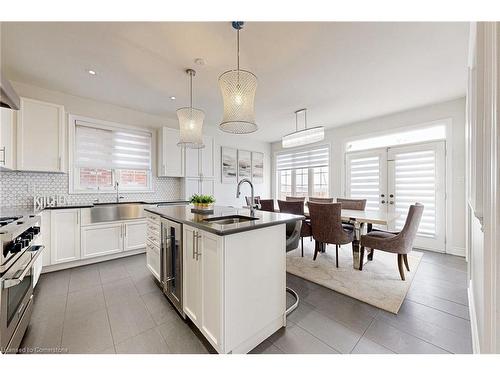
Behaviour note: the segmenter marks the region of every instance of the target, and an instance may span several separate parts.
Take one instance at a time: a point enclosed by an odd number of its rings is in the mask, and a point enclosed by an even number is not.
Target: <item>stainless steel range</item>
[[[40,242],[40,216],[36,215],[0,217],[0,352],[5,353],[16,353],[23,337],[30,320],[33,306],[33,292],[39,272],[38,267],[44,247]]]

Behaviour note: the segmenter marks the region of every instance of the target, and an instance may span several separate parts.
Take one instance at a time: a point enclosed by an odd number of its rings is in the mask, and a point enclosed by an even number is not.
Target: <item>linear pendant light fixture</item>
[[[257,86],[257,77],[252,73],[248,71],[240,69],[239,56],[239,33],[245,23],[240,21],[234,21],[231,26],[237,31],[237,66],[236,70],[230,70],[223,73],[219,78],[219,84],[223,99],[224,105],[224,110],[223,119],[219,126],[222,131],[235,134],[246,134],[255,132],[258,128],[255,122],[254,100]]]
[[[296,123],[296,131],[282,137],[282,148],[288,148],[302,146],[313,143],[318,142],[324,139],[324,127],[320,126],[311,128],[307,128],[307,109],[306,108],[295,111]],[[304,113],[304,129],[298,131],[298,116],[300,113]]]
[[[205,115],[203,111],[199,109],[193,108],[193,83],[192,85],[193,78],[196,74],[195,70],[191,69],[186,69],[186,73],[189,75],[190,81],[190,106],[188,107],[180,108],[176,111],[179,123],[180,131],[180,140],[177,144],[177,146],[189,148],[198,149],[205,147],[203,143],[202,133],[203,123]]]

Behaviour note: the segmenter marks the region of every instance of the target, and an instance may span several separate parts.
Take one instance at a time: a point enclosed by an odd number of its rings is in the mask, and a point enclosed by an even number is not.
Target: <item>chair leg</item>
[[[364,246],[360,246],[360,259],[359,270],[362,271],[363,267],[364,260],[364,256],[365,250]]]
[[[338,259],[338,245],[334,245],[336,246],[336,268],[340,267],[339,266]]]
[[[369,251],[367,258],[370,262],[371,261],[373,260],[374,250],[374,249],[370,249],[370,253]]]
[[[301,237],[301,256],[304,257],[304,250],[303,237]]]
[[[398,259],[398,266],[400,275],[402,280],[405,281],[405,277],[403,265],[403,254],[399,254],[397,255]]]
[[[315,241],[315,249],[314,253],[313,260],[316,260],[318,252],[319,252],[319,246],[320,246],[318,241]]]
[[[410,271],[409,265],[408,263],[407,254],[404,254],[403,257],[404,263],[406,268],[409,273]]]

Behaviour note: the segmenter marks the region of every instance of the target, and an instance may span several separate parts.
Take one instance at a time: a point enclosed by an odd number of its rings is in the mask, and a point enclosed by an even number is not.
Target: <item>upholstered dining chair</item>
[[[333,203],[333,198],[323,198],[313,197],[309,197],[308,200],[309,202],[324,203]]]
[[[259,202],[261,207],[260,210],[265,211],[273,212],[275,211],[274,204],[274,199],[260,199],[260,201]]]
[[[357,210],[365,211],[367,200],[365,199],[356,199],[340,198],[336,198],[337,203],[341,203],[342,205],[342,209]],[[345,229],[354,229],[354,225],[350,223],[347,221],[343,221],[343,225]],[[372,230],[372,224],[368,222],[367,228],[368,232]]]
[[[278,200],[278,204],[280,212],[284,213],[288,213],[298,215],[304,215],[304,206],[303,202],[299,201],[286,201]],[[303,258],[304,254],[303,238],[312,236],[311,224],[309,219],[304,219],[302,222],[301,233],[300,231],[301,249],[301,255]]]
[[[286,196],[286,201],[294,201],[305,202],[305,197],[300,197]]]
[[[356,210],[365,210],[367,201],[366,199],[356,199],[340,198],[336,198],[337,203],[341,203],[343,209]]]
[[[252,205],[251,198],[252,197],[247,196],[245,197],[247,206],[251,206]],[[256,201],[252,203],[258,203],[260,200],[260,196],[254,196],[254,199]]]
[[[373,255],[374,249],[397,254],[398,267],[401,278],[404,282],[405,276],[403,266],[403,262],[408,272],[410,272],[408,263],[407,254],[412,250],[413,242],[416,236],[424,208],[421,203],[416,203],[410,206],[404,227],[400,232],[391,232],[379,230],[374,230],[365,235],[361,235],[360,246],[360,270],[362,270],[365,248],[366,247],[370,248]]]
[[[309,202],[309,209],[312,231],[312,235],[315,241],[315,251],[313,260],[316,260],[317,255],[322,249],[325,244],[335,244],[336,248],[336,266],[338,269],[338,250],[339,246],[353,242],[354,232],[352,229],[345,229],[342,224],[341,215],[342,203],[321,203]]]

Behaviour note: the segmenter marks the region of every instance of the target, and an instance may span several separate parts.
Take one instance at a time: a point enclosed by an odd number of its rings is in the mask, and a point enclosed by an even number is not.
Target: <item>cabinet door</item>
[[[146,254],[147,266],[150,271],[157,280],[161,283],[161,266],[160,251],[158,247],[147,240],[146,245]]]
[[[81,258],[80,249],[80,209],[59,209],[51,211],[51,264],[57,264],[77,260]]]
[[[201,274],[200,261],[195,257],[198,230],[184,224],[183,233],[183,282],[184,286],[183,291],[184,311],[189,318],[200,328],[201,322]]]
[[[201,263],[201,280],[202,296],[201,301],[202,305],[201,310],[202,314],[201,321],[201,331],[214,347],[221,348],[221,342],[222,316],[221,317],[222,306],[222,238],[217,236],[200,230],[201,235],[198,240],[199,241],[198,250],[198,262]]]
[[[85,226],[81,228],[81,240],[82,258],[89,258],[111,254],[118,253],[123,250],[123,227],[122,223],[113,223],[109,224],[104,224]]]
[[[209,180],[203,179],[200,184],[201,186],[201,194],[208,195],[214,195],[214,180]]]
[[[185,148],[185,177],[199,177],[200,175],[200,149],[195,149]]]
[[[141,221],[124,222],[124,251],[127,251],[146,248],[145,246],[147,227],[146,220],[139,220]]]
[[[164,127],[159,131],[158,154],[158,176],[183,177],[184,175],[184,150],[176,144],[179,142],[179,130]]]
[[[200,167],[201,171],[201,177],[213,178],[215,173],[214,170],[214,141],[213,137],[208,136],[204,136],[203,139],[205,146],[200,152],[201,154],[201,162]]]
[[[193,194],[199,194],[201,193],[200,184],[200,180],[197,178],[187,178],[184,180],[185,188],[185,199],[189,199]]]
[[[1,117],[0,120],[0,168],[15,169],[14,156],[14,120],[15,112],[9,109],[4,108],[0,108]]]
[[[21,98],[21,108],[17,115],[18,119],[17,136],[17,169],[31,171],[60,172],[64,172],[64,107],[59,105],[39,101],[25,98]]]

